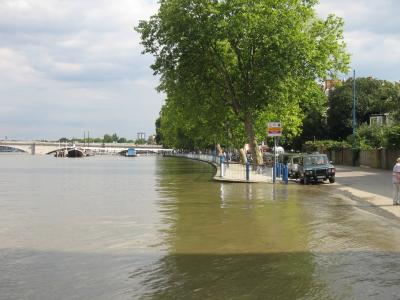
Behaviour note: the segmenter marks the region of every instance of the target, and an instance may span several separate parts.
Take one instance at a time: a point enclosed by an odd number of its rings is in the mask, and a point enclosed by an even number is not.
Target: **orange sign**
[[[269,122],[268,125],[268,136],[281,136],[282,134],[282,130],[281,123],[279,122]]]

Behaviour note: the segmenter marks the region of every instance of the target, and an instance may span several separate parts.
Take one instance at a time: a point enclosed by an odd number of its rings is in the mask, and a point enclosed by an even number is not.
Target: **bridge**
[[[42,155],[53,154],[58,150],[72,147],[72,144],[53,142],[25,141],[14,141],[0,140],[0,152],[17,152]],[[131,143],[93,143],[89,144],[79,143],[75,143],[75,146],[84,149],[90,150],[96,154],[120,154],[124,152],[129,148],[135,148],[138,153],[159,153],[171,151],[173,149],[166,149],[159,145],[138,145]]]

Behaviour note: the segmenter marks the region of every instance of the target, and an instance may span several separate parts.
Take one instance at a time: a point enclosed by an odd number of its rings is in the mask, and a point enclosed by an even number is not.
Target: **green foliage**
[[[301,128],[303,129],[299,134],[292,139],[286,139],[287,148],[290,148],[300,150],[302,146],[306,141],[315,140],[320,140],[324,139],[328,135],[327,122],[327,115],[328,101],[327,97],[322,90],[319,85],[315,84],[313,88],[314,89],[310,89],[309,94],[306,95],[308,101],[303,101],[300,103],[301,109],[304,115]]]
[[[112,143],[113,141],[112,136],[108,134],[105,134],[103,138],[103,143]]]
[[[103,138],[103,143],[118,143],[120,139],[116,133],[111,134],[113,135],[105,134]]]
[[[161,127],[161,117],[160,117],[158,118],[157,118],[155,123],[156,133],[155,140],[157,144],[162,145],[163,143],[163,139]]]
[[[386,137],[386,148],[391,149],[400,149],[400,124],[396,124],[387,128]]]
[[[356,140],[354,141],[358,148],[364,150],[368,150],[380,148],[395,149],[400,149],[400,126],[399,122],[389,126],[368,126],[367,124],[363,124],[357,129],[356,134]],[[351,136],[349,136],[349,140],[351,143],[353,142]]]
[[[143,139],[137,139],[135,142],[135,144],[140,145],[146,144],[146,140],[142,138]]]
[[[192,1],[179,0],[162,0],[158,14],[151,17],[149,21],[141,21],[136,29],[141,35],[144,52],[154,55],[156,61],[152,66],[155,73],[161,75],[159,90],[165,92],[167,96],[166,104],[161,112],[160,132],[164,145],[189,148],[216,143],[242,145],[246,140],[254,150],[258,140],[265,138],[267,121],[282,121],[286,138],[290,139],[300,134],[302,119],[307,109],[302,105],[312,100],[305,95],[311,95],[315,87],[315,79],[328,77],[347,70],[349,59],[343,40],[343,21],[339,18],[331,16],[324,20],[318,18],[313,8],[318,1],[268,0],[249,1],[245,0],[217,1],[209,0]]]
[[[351,148],[351,144],[345,141],[324,140],[319,140],[315,141],[309,141],[305,142],[303,151],[308,152],[317,152],[315,151],[323,152],[327,150],[329,151],[336,150],[346,149]]]
[[[119,137],[115,132],[113,135],[105,134],[102,139],[98,137],[96,138],[90,137],[89,139],[88,137],[79,139],[74,138],[70,139],[64,137],[59,140],[59,141],[63,143],[66,142],[71,142],[75,141],[81,143],[111,143],[115,142],[120,143],[133,143],[133,140],[127,140],[127,139],[123,137]]]
[[[364,123],[357,129],[356,133],[357,139],[362,150],[366,150],[379,148],[383,147],[387,144],[386,137],[387,127],[383,126],[369,126],[368,124]]]
[[[369,122],[369,118],[372,114],[376,114],[392,112],[395,115],[400,117],[400,85],[392,83],[388,81],[369,78],[356,78],[356,120],[357,124],[361,124]],[[334,139],[343,139],[352,133],[352,114],[353,100],[352,96],[353,80],[351,77],[339,87],[332,91],[329,96],[328,124],[330,137]]]

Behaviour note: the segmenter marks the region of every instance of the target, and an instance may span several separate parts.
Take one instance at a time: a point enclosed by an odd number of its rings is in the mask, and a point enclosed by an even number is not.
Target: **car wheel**
[[[335,177],[330,177],[329,180],[330,183],[334,183],[335,181]]]

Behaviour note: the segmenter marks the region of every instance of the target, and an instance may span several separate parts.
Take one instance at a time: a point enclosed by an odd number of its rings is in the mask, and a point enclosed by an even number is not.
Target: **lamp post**
[[[353,137],[355,142],[355,138],[356,122],[356,110],[355,112],[356,102],[356,84],[355,80],[356,80],[355,74],[355,70],[353,70],[353,102],[352,117],[352,121]]]
[[[355,166],[356,166],[356,122],[356,81],[355,70],[353,70],[353,94],[352,92],[353,100],[352,119],[352,124],[353,138],[352,165]]]

